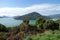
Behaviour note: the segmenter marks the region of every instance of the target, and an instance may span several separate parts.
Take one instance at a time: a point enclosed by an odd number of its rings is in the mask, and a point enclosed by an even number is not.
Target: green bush
[[[30,40],[30,38],[33,40],[60,40],[60,31],[56,30],[55,31],[54,30],[55,34],[48,34],[50,33],[46,34],[45,33],[34,35],[36,36],[32,36],[30,37],[28,36],[22,40]],[[50,30],[49,32],[51,32]],[[58,34],[57,35],[57,33],[58,33]]]
[[[0,32],[0,40],[4,40],[3,36],[5,35],[5,32]]]
[[[4,32],[7,31],[6,28],[7,30],[6,26],[5,26],[1,24],[0,25],[0,32]]]
[[[59,31],[60,29],[60,19],[56,21],[59,25]]]
[[[45,19],[41,18],[37,18],[36,21],[35,25],[39,25],[40,23],[44,23],[45,21]]]
[[[43,25],[45,29],[51,29],[52,30],[59,29],[58,25],[59,27],[58,23],[57,23],[52,20],[46,20],[46,21]]]

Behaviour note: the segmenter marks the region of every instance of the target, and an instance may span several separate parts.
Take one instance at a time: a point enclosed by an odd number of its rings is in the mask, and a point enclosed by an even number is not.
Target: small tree
[[[37,28],[37,32],[44,32],[44,29],[43,24],[44,24],[46,20],[42,18],[38,18],[37,17],[36,22],[35,24]]]
[[[41,23],[44,23],[45,21],[45,19],[41,18],[37,18],[36,21],[35,25],[36,24],[37,25]]]
[[[7,31],[6,28],[7,27],[1,24],[0,25],[0,32],[4,32]]]
[[[20,24],[20,31],[22,31],[27,32],[28,30],[29,24],[29,20],[28,19],[24,19],[23,21],[24,22]]]
[[[59,28],[58,25],[59,24],[51,20],[46,20],[46,21],[43,26],[44,26],[45,29],[49,29],[54,30]]]
[[[56,21],[59,25],[59,31],[60,29],[60,19]]]
[[[42,18],[38,18],[37,20],[36,18],[36,22],[35,25],[37,26],[37,30],[39,30],[43,29],[43,24],[44,24],[46,20]]]

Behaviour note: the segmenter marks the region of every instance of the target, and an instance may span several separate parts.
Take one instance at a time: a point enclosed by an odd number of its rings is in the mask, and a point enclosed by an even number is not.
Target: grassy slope
[[[51,30],[50,30],[44,33],[38,34],[33,36],[29,36],[23,39],[24,40],[60,40],[60,31],[56,30],[54,32],[56,33],[54,34],[53,35]]]

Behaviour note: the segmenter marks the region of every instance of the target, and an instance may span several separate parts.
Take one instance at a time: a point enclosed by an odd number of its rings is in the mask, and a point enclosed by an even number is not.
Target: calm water
[[[16,20],[12,18],[0,18],[0,24],[2,24],[8,27],[16,26],[22,23],[22,20]],[[34,20],[30,20],[30,24],[34,24],[36,22]]]

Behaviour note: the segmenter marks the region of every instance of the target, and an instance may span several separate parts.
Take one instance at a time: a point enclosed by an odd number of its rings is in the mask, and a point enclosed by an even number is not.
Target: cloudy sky
[[[37,12],[41,14],[42,15],[49,15],[60,14],[60,0],[0,0],[0,16],[12,16],[23,15],[27,14],[31,12]]]

